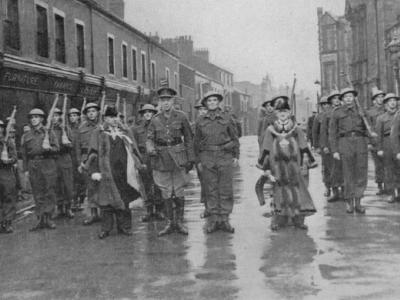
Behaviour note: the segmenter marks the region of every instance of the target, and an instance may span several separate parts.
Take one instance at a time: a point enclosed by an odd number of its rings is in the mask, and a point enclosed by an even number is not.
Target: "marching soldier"
[[[377,156],[383,159],[384,178],[385,191],[391,194],[391,199],[390,197],[389,203],[395,203],[398,199],[398,186],[395,185],[396,161],[393,151],[390,136],[391,130],[396,113],[397,109],[397,102],[399,98],[394,93],[390,93],[385,96],[383,102],[386,108],[386,112],[378,117],[376,123],[376,131],[378,135],[377,150]]]
[[[207,113],[196,121],[194,144],[195,154],[197,165],[203,176],[205,190],[205,194],[207,201],[207,209],[210,215],[207,224],[207,233],[211,233],[219,229],[228,232],[233,233],[234,229],[229,222],[229,217],[233,208],[233,189],[232,184],[233,170],[233,166],[237,164],[239,157],[239,143],[235,125],[229,115],[221,111],[218,105],[224,98],[220,93],[210,92],[203,97],[202,104],[207,107]]]
[[[372,96],[373,105],[370,109],[365,112],[367,116],[372,128],[376,128],[377,117],[385,113],[385,109],[383,103],[385,94],[382,90],[374,89]],[[369,146],[373,159],[375,167],[375,180],[378,186],[378,190],[377,195],[382,195],[385,193],[385,189],[383,185],[384,179],[384,168],[383,157],[378,156],[377,153],[376,140],[372,140],[372,142]]]
[[[328,198],[328,202],[333,202],[338,200],[343,197],[343,185],[342,162],[339,160],[334,160],[332,156],[332,151],[331,147],[329,143],[329,125],[332,115],[335,110],[341,106],[340,96],[340,92],[334,89],[327,98],[327,102],[332,106],[321,116],[321,122],[320,147],[322,152],[325,157],[326,161],[330,161],[325,166],[327,174],[330,178],[329,180],[332,190],[332,195]]]
[[[16,200],[17,196],[16,181],[13,171],[13,167],[17,160],[17,153],[14,139],[9,139],[5,142],[5,136],[6,126],[3,121],[0,120],[0,151],[1,155],[0,162],[0,233],[13,233],[12,223],[16,210]]]
[[[321,152],[321,128],[322,120],[325,114],[329,114],[330,110],[330,104],[327,100],[327,97],[323,96],[320,100],[319,104],[321,105],[321,113],[317,114],[314,120],[312,132],[312,138],[314,145],[314,147],[318,153],[321,153],[322,163],[322,169],[321,167],[323,180],[326,190],[323,196],[330,197],[331,193],[331,183],[330,172],[332,165],[332,157],[327,153]]]
[[[344,184],[344,198],[347,204],[347,213],[353,213],[354,209],[357,213],[364,214],[366,210],[361,206],[360,202],[367,185],[368,161],[368,135],[366,126],[361,113],[355,103],[355,98],[359,94],[353,88],[346,88],[341,91],[340,97],[343,102],[343,106],[337,109],[333,112],[329,130],[329,141],[332,151],[334,159],[342,161]]]
[[[48,139],[47,141],[46,130],[43,125],[45,113],[41,109],[35,108],[30,111],[29,115],[31,130],[23,134],[22,141],[22,147],[23,167],[26,178],[29,178],[31,184],[33,196],[35,201],[35,208],[38,219],[38,223],[30,231],[36,231],[44,228],[53,229],[57,228],[51,220],[51,216],[54,210],[56,203],[56,193],[57,167],[55,162],[54,155],[58,153],[59,149],[58,142],[52,130],[48,131]]]
[[[76,147],[77,151],[77,159],[80,164],[79,171],[82,173],[85,168],[85,164],[87,160],[90,141],[93,133],[98,127],[98,121],[100,108],[97,104],[93,103],[88,103],[84,109],[83,113],[85,114],[86,118],[85,122],[82,123],[79,128],[79,133],[77,139],[77,143]],[[98,206],[95,204],[94,199],[96,192],[96,188],[93,182],[85,175],[85,181],[88,203],[90,210],[90,217],[84,221],[83,225],[90,225],[97,222],[101,221],[98,210]]]
[[[85,196],[85,187],[83,175],[78,172],[78,168],[80,164],[77,158],[77,144],[79,132],[80,122],[80,111],[76,108],[71,108],[68,113],[69,124],[71,136],[71,141],[73,145],[72,153],[71,158],[72,158],[73,172],[73,180],[74,192],[73,205],[72,210],[77,211],[82,210],[81,205],[83,203]]]
[[[71,155],[73,146],[71,140],[71,135],[68,128],[62,128],[61,120],[63,112],[57,108],[55,108],[53,116],[53,131],[60,147],[58,152],[55,156],[55,160],[57,168],[57,186],[56,190],[57,194],[57,202],[58,218],[66,217],[69,218],[75,217],[71,210],[71,206],[73,198],[73,168]]]
[[[146,145],[148,130],[151,120],[157,111],[153,105],[149,104],[146,104],[138,111],[142,118],[142,122],[137,126],[133,128],[134,137],[138,145],[138,149],[147,168],[140,171],[142,178],[146,195],[146,200],[145,204],[147,213],[142,219],[142,222],[149,222],[154,218],[160,220],[164,220],[163,211],[163,205],[161,197],[160,191],[154,182],[153,177],[150,159],[146,151]]]

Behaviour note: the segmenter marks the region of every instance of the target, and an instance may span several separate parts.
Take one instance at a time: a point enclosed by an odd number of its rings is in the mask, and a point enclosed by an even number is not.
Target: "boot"
[[[353,198],[348,199],[344,200],[346,201],[346,212],[349,214],[353,214],[354,210],[354,205],[353,200],[354,202]]]
[[[153,211],[153,207],[152,205],[148,205],[146,208],[146,215],[142,217],[141,221],[144,222],[150,222],[152,219]]]
[[[51,219],[51,214],[49,213],[45,213],[44,220],[44,226],[45,228],[53,230],[56,229],[56,225],[55,224]]]
[[[32,232],[40,230],[45,228],[44,219],[44,215],[40,215],[42,216],[38,216],[38,223],[29,230],[30,231]]]
[[[394,189],[391,194],[391,196],[389,200],[388,199],[388,203],[393,203],[397,202],[396,191],[396,189]]]
[[[361,206],[360,201],[362,200],[360,199],[362,198],[359,197],[355,198],[355,209],[356,213],[363,214],[365,214],[365,208]]]
[[[218,223],[217,225],[216,215],[210,215],[208,219],[207,218],[207,223],[206,230],[207,234],[210,234],[218,230]]]
[[[88,226],[101,221],[101,219],[98,214],[97,208],[91,208],[91,215],[89,219],[84,220],[83,225]]]
[[[5,221],[4,224],[4,228],[3,233],[4,233],[8,234],[13,233],[12,221],[8,220],[9,221]]]
[[[188,231],[186,227],[183,223],[184,211],[184,204],[185,200],[182,196],[181,198],[176,198],[175,200],[176,206],[175,210],[176,210],[175,216],[176,220],[175,221],[176,231],[181,234],[186,235],[188,235]]]
[[[3,220],[0,224],[0,233],[5,233],[5,223],[6,221],[3,222]]]
[[[378,193],[377,191],[376,195],[384,195],[385,193],[383,186],[383,183],[378,183]]]
[[[165,213],[167,218],[167,222],[166,225],[163,230],[158,233],[158,236],[162,236],[173,233],[174,231],[174,215],[172,205],[172,199],[170,198],[165,200]]]
[[[331,191],[330,187],[326,186],[326,191],[325,189],[324,196],[326,197],[330,197],[331,193]]]
[[[339,194],[338,197],[339,195],[339,200],[344,200],[344,186],[341,186],[339,190]]]
[[[327,201],[330,203],[335,202],[339,200],[339,192],[338,187],[333,187],[332,189],[332,193],[331,197],[329,197]]]
[[[69,205],[65,205],[65,215],[67,218],[72,219],[74,218],[74,214],[71,209],[71,205],[67,204]]]
[[[64,206],[62,205],[57,205],[57,214],[52,218],[56,219],[60,219],[65,217]]]
[[[271,218],[271,224],[270,226],[272,231],[278,231],[279,227],[278,216],[277,214],[273,214]]]
[[[307,230],[308,228],[308,226],[304,224],[304,216],[296,215],[293,219],[293,223],[295,227],[303,230]]]
[[[235,231],[234,226],[233,228],[229,222],[229,218],[228,215],[223,215],[221,219],[221,221],[219,225],[219,228],[223,231],[230,233],[234,233]]]

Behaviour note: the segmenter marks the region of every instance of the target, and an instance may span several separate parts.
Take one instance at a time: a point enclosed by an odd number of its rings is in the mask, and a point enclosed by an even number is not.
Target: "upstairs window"
[[[49,51],[48,30],[47,9],[39,5],[36,5],[36,23],[37,27],[36,42],[36,50],[38,55],[42,57],[48,58],[49,56]]]
[[[336,29],[335,25],[328,25],[330,26],[326,26],[322,29],[323,31],[323,50],[326,51],[332,51],[336,50]]]
[[[78,67],[84,68],[85,66],[85,45],[84,30],[84,26],[81,24],[76,24],[76,33],[77,53],[77,57]]]
[[[151,63],[151,88],[155,89],[156,87],[156,64],[153,60]]]
[[[4,23],[4,41],[6,46],[15,50],[20,50],[20,38],[19,21],[18,0],[7,0],[6,7],[6,17]]]
[[[142,75],[142,82],[145,83],[146,81],[146,55],[147,54],[143,53],[141,55],[141,59]]]
[[[122,77],[127,78],[128,76],[128,71],[127,52],[127,46],[126,44],[122,44]]]
[[[65,46],[65,36],[64,21],[64,17],[61,16],[57,14],[55,14],[55,57],[56,61],[63,63],[67,62],[66,61]]]
[[[137,81],[137,51],[136,49],[132,49],[132,79],[135,81]]]
[[[170,72],[169,68],[166,68],[165,73],[166,80],[166,84],[169,88],[170,84]]]
[[[110,36],[108,38],[108,70],[109,74],[115,74],[114,61],[114,38]]]

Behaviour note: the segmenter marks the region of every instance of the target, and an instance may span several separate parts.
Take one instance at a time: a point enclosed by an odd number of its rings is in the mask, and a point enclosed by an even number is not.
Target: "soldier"
[[[138,111],[142,118],[142,122],[137,126],[133,128],[134,137],[138,145],[138,148],[142,158],[147,168],[140,171],[142,178],[146,195],[146,200],[145,204],[147,213],[142,219],[142,222],[149,222],[154,218],[157,220],[164,220],[163,211],[163,205],[160,191],[154,182],[153,177],[150,159],[146,151],[146,145],[148,130],[151,120],[157,111],[153,105],[149,104],[146,104]]]
[[[3,121],[0,120],[0,151],[1,155],[0,162],[0,233],[12,233],[13,231],[12,222],[14,218],[16,210],[16,197],[17,199],[16,178],[13,172],[13,167],[17,160],[17,153],[14,139],[9,138],[6,142],[5,139],[5,134],[6,126]]]
[[[319,154],[321,152],[322,164],[322,169],[321,167],[323,180],[326,188],[324,196],[330,197],[331,193],[331,184],[330,171],[332,167],[332,157],[328,154],[321,151],[321,144],[320,146],[321,138],[321,122],[325,114],[329,113],[330,109],[330,104],[327,100],[327,97],[323,96],[320,100],[319,104],[321,105],[321,112],[315,117],[313,125],[312,136],[314,147]]]
[[[210,215],[207,224],[207,233],[211,233],[219,229],[228,232],[233,233],[234,229],[229,222],[229,217],[233,208],[233,190],[232,183],[233,171],[232,167],[237,165],[239,157],[239,143],[235,125],[229,115],[221,111],[218,105],[223,99],[223,95],[211,91],[205,95],[202,101],[203,105],[207,107],[207,113],[196,121],[194,144],[196,162],[204,180],[205,194],[207,201],[207,209]]]
[[[393,169],[394,174],[393,179],[393,185],[395,196],[395,201],[400,201],[400,115],[399,110],[394,116],[392,123],[390,135],[391,144],[392,148],[394,162]],[[400,107],[400,103],[398,101],[398,108]],[[396,99],[400,100],[400,98]]]
[[[272,125],[275,120],[276,120],[276,116],[273,105],[273,99],[269,99],[265,101],[264,101],[262,105],[262,107],[264,111],[263,117],[259,120],[258,127],[258,141],[261,148],[265,131],[268,126]]]
[[[162,111],[154,116],[149,126],[146,146],[148,152],[151,156],[153,171],[153,177],[155,182],[161,191],[165,209],[165,213],[168,220],[165,228],[159,232],[159,236],[169,234],[175,231],[182,234],[189,234],[183,223],[184,207],[184,188],[187,182],[187,174],[193,167],[194,162],[193,143],[193,136],[187,116],[181,111],[173,109],[174,96],[177,94],[175,90],[167,87],[162,87],[157,91]]]
[[[77,158],[77,145],[79,132],[80,122],[80,111],[76,108],[71,108],[68,113],[70,131],[71,135],[71,140],[73,147],[71,155],[73,168],[73,185],[74,189],[73,192],[74,196],[73,201],[72,211],[78,211],[82,210],[81,205],[83,203],[85,196],[85,187],[83,175],[78,172],[78,168],[80,164]]]
[[[334,159],[342,161],[344,184],[344,196],[347,206],[346,212],[350,214],[354,212],[354,208],[357,213],[364,214],[366,210],[361,206],[360,202],[367,185],[368,163],[368,138],[367,129],[361,113],[355,103],[358,92],[351,88],[346,88],[341,91],[340,97],[343,102],[343,106],[334,111],[330,122],[329,135],[329,141],[332,151]]]
[[[98,124],[99,112],[100,108],[97,104],[93,103],[88,103],[85,108],[83,112],[86,116],[86,120],[80,125],[76,148],[77,150],[77,160],[80,164],[79,170],[81,174],[84,171],[86,162],[88,157],[88,150],[91,137],[94,131],[98,128]],[[93,182],[88,177],[86,173],[85,179],[86,193],[87,191],[88,206],[90,209],[90,217],[84,221],[83,225],[90,225],[97,222],[101,221],[98,210],[98,206],[95,204],[94,199],[96,192],[96,188]]]
[[[325,157],[325,170],[330,179],[329,180],[332,190],[332,195],[328,198],[328,202],[335,202],[343,197],[343,185],[342,162],[339,160],[334,160],[332,156],[332,151],[331,147],[329,143],[329,125],[332,115],[335,110],[341,106],[340,96],[340,92],[334,89],[327,98],[328,103],[332,106],[321,116],[320,143],[320,147],[324,157]]]
[[[55,136],[60,147],[59,152],[55,156],[55,160],[57,168],[57,185],[56,189],[57,195],[57,204],[58,218],[66,217],[69,218],[74,218],[74,215],[71,210],[71,206],[73,198],[73,168],[71,155],[73,147],[71,140],[71,134],[68,127],[62,129],[62,111],[57,108],[54,111],[52,123]]]
[[[384,114],[385,110],[383,103],[383,101],[385,94],[382,90],[374,89],[372,97],[373,106],[368,110],[366,112],[367,117],[370,123],[372,128],[375,128],[378,116]],[[377,195],[381,195],[385,194],[385,189],[383,185],[384,179],[384,168],[383,157],[378,156],[377,153],[376,140],[372,140],[372,142],[369,146],[373,159],[375,167],[375,180],[378,186],[378,190]]]
[[[54,155],[58,153],[59,149],[58,140],[51,129],[48,133],[48,139],[47,141],[46,130],[43,125],[45,113],[40,109],[36,108],[29,111],[31,130],[25,133],[22,138],[22,148],[23,168],[26,176],[30,181],[35,202],[35,209],[38,219],[38,223],[30,231],[36,231],[44,228],[53,229],[57,228],[51,220],[51,216],[54,210],[56,203],[56,191],[57,167],[55,162]]]

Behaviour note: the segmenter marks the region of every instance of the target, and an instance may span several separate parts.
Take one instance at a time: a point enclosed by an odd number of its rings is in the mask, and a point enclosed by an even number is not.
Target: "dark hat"
[[[219,98],[218,99],[220,103],[223,99],[223,95],[217,92],[213,91],[210,91],[206,93],[201,101],[202,105],[206,107],[205,102],[208,98],[213,97]]]
[[[330,104],[330,102],[328,102],[328,97],[326,96],[322,96],[320,99],[319,104],[321,105],[326,104]]]
[[[157,111],[155,107],[151,104],[146,104],[144,105],[143,105],[141,109],[139,111],[140,114],[142,114],[146,111],[152,111],[153,113],[157,113]]]
[[[280,97],[275,97],[273,100],[273,105],[275,110],[279,111],[280,110],[290,110],[289,99],[288,97],[284,96],[278,96]]]
[[[359,94],[358,93],[355,89],[351,87],[349,87],[342,89],[340,92],[340,99],[343,99],[344,95],[348,93],[352,93],[355,97]]]
[[[111,106],[108,106],[106,109],[104,116],[107,117],[114,117],[118,116],[118,112],[115,107]]]
[[[162,87],[158,89],[157,92],[159,98],[171,98],[177,95],[177,93],[174,89],[167,87]]]
[[[85,107],[83,113],[86,114],[88,109],[93,108],[97,109],[99,112],[100,108],[96,103],[88,103]]]
[[[280,95],[278,96],[273,97],[270,101],[271,103],[272,108],[273,107],[275,107],[276,101],[279,99],[283,99],[281,100],[288,102],[289,104],[289,97],[284,95]]]
[[[393,93],[388,93],[384,98],[383,102],[385,103],[389,100],[393,98],[393,99],[400,100],[400,98]]]
[[[386,95],[384,91],[383,93],[383,91],[376,88],[373,88],[372,93],[372,100],[374,100],[377,96],[381,95],[385,96]]]
[[[270,103],[272,107],[273,105],[273,100],[272,99],[268,99],[264,101],[261,106],[265,108],[268,103]]]
[[[80,115],[81,114],[80,111],[76,108],[71,108],[68,113],[69,115],[72,114],[76,114]]]
[[[327,102],[331,103],[331,101],[334,97],[339,96],[340,98],[340,91],[335,89],[336,90],[332,90],[330,94],[327,97]]]
[[[44,111],[38,108],[36,108],[32,109],[29,113],[28,116],[36,115],[44,117],[45,115]]]
[[[58,108],[55,108],[54,110],[54,114],[57,114],[62,115],[62,111]]]

